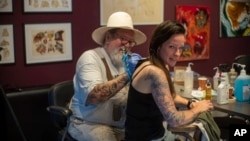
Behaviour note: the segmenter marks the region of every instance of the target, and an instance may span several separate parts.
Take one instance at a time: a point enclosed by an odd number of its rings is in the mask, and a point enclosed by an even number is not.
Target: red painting
[[[185,48],[181,56],[180,61],[200,60],[205,59],[209,59],[210,49],[210,8],[206,6],[176,6],[176,20],[182,23],[186,29],[186,41]]]

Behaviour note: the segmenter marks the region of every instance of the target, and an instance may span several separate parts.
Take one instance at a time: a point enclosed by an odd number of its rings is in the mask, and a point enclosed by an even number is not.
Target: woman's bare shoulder
[[[146,76],[153,76],[151,75],[155,76],[154,75],[158,76],[157,75],[161,76],[165,74],[164,73],[162,69],[152,64],[151,62],[147,61],[143,63],[142,63],[138,69],[138,70],[136,71],[141,70],[141,73],[148,75]]]

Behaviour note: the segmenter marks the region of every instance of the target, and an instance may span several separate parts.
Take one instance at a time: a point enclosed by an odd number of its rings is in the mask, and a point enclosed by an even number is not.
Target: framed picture
[[[220,37],[249,37],[250,35],[250,14],[249,5],[250,1],[248,0],[233,0],[235,1],[229,0],[220,0]]]
[[[5,25],[0,25],[0,64],[6,64],[13,63],[15,62],[14,47],[13,29],[13,25],[12,24],[9,24]]]
[[[72,0],[23,0],[24,6],[24,12],[72,12]]]
[[[183,25],[186,29],[186,41],[183,52],[179,60],[180,61],[200,60],[209,59],[210,53],[210,16],[211,18],[210,11],[210,7],[206,6],[189,6],[191,5],[185,6],[177,5],[176,8],[176,20],[183,24]]]
[[[158,24],[162,22],[164,17],[164,0],[116,0],[100,0],[100,24],[102,25],[106,25],[107,23],[108,18],[113,12],[120,11],[124,11],[130,14],[132,18],[135,25],[149,25]]]
[[[26,64],[43,63],[54,62],[72,60],[72,42],[71,23],[43,23],[41,24],[26,24],[24,25],[25,33],[25,41],[26,59]]]
[[[13,12],[13,7],[12,0],[0,0],[0,13],[5,12],[3,13],[7,12],[5,13],[12,12]]]
[[[174,83],[182,85],[184,84],[184,73],[186,69],[186,66],[175,66],[174,69]]]

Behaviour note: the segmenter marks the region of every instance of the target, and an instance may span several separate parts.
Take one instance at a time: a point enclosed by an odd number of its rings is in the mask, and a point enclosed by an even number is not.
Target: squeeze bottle
[[[241,72],[240,70],[240,74],[235,80],[235,85],[234,83],[235,90],[234,92],[236,100],[237,101],[241,102],[245,102],[250,101],[250,76],[246,74],[245,67],[245,65],[239,64],[242,68]]]
[[[218,90],[219,80],[220,82],[220,77],[219,68],[217,67],[212,68],[215,70],[216,70],[215,75],[213,77],[213,89],[217,91]]]
[[[191,69],[191,65],[192,65],[194,64],[190,62],[190,64],[189,62],[185,72],[184,73],[184,90],[185,94],[190,95],[191,95],[191,93],[193,89],[193,82],[194,78],[193,74],[194,75],[192,70]]]
[[[228,73],[229,78],[229,82],[230,86],[234,87],[234,82],[237,77],[237,75],[238,75],[233,66],[233,65],[237,63],[233,63],[232,66],[232,67]]]

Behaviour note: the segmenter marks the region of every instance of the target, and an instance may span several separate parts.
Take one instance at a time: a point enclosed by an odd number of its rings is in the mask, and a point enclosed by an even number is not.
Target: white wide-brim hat
[[[131,17],[128,13],[119,11],[120,12],[116,12],[112,14],[111,14],[108,20],[107,25],[106,27],[101,27],[94,30],[92,34],[92,38],[97,44],[102,45],[103,45],[104,37],[106,32],[109,30],[116,28],[118,28],[132,30],[134,31],[134,40],[136,43],[136,45],[139,45],[145,42],[147,38],[145,34],[137,29],[134,29],[133,24],[132,18]]]

